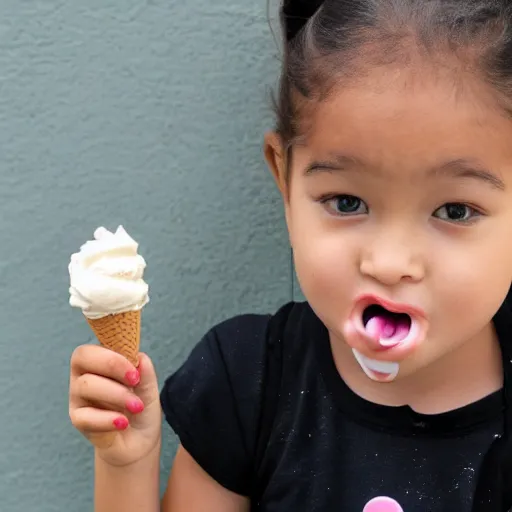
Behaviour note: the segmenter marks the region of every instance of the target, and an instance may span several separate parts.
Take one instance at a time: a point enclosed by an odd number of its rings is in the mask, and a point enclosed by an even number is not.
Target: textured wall
[[[68,258],[99,224],[113,229],[121,222],[138,241],[149,265],[147,274],[152,300],[144,314],[143,347],[155,360],[161,379],[179,364],[192,346],[212,323],[242,311],[268,311],[292,297],[289,253],[277,193],[265,168],[261,152],[262,134],[271,122],[266,93],[276,76],[275,46],[266,22],[266,1],[208,0],[181,2],[174,0],[2,0],[0,22],[0,309],[2,369],[0,373],[0,512],[92,511],[92,450],[70,426],[67,409],[68,363],[73,347],[93,339],[79,312],[68,307]],[[171,463],[173,444],[168,428],[162,464],[166,473]]]

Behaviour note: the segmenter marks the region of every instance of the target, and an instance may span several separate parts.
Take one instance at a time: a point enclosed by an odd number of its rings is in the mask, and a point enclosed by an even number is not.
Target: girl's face
[[[376,85],[342,89],[315,107],[304,142],[293,147],[289,181],[285,179],[283,152],[276,134],[268,134],[266,141],[266,155],[278,181],[285,203],[286,217],[299,281],[309,303],[330,331],[331,338],[346,344],[371,360],[399,362],[399,378],[429,365],[471,340],[490,332],[490,322],[508,292],[512,278],[512,122],[484,101],[477,101],[476,91],[456,94],[452,86],[445,83],[423,83],[405,87],[398,84],[384,84],[379,77],[369,77],[368,82]],[[360,299],[367,294],[420,309],[420,332],[414,344],[382,350],[347,327]]]

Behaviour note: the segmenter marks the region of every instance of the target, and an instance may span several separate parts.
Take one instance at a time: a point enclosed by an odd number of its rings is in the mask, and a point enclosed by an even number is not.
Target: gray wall
[[[161,379],[177,367],[200,336],[215,322],[242,311],[270,311],[293,296],[289,251],[277,193],[261,155],[262,134],[272,124],[266,93],[277,77],[276,48],[266,21],[266,0],[193,0],[186,2],[174,0],[2,0],[0,20],[0,328],[1,371],[0,376],[0,511],[92,511],[92,451],[86,442],[70,427],[67,410],[68,360],[75,346],[94,340],[79,311],[68,307],[68,258],[99,224],[113,229],[121,222],[139,242],[147,262],[152,301],[143,314],[143,348],[155,360]],[[167,473],[175,444],[167,427],[163,468]]]

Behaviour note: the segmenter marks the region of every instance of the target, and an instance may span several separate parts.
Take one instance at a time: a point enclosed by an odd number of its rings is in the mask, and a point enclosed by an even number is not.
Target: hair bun
[[[323,3],[325,0],[283,0],[281,14],[285,29],[287,42],[293,39],[306,24],[309,19],[314,15]]]

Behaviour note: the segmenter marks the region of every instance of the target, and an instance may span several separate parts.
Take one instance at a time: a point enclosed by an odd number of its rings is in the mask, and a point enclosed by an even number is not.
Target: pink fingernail
[[[120,430],[124,430],[128,427],[129,423],[127,419],[123,417],[119,417],[114,420],[113,423],[116,429]]]
[[[130,371],[126,373],[125,377],[127,381],[130,385],[135,386],[140,382],[140,376],[139,372],[137,370],[133,371]]]
[[[142,401],[140,400],[132,400],[127,403],[127,409],[132,413],[136,414],[142,412],[144,409],[144,405]]]

